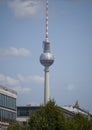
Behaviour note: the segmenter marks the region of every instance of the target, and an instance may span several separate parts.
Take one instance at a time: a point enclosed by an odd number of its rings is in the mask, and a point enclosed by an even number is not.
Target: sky
[[[74,105],[77,99],[80,107],[89,111],[92,112],[92,100],[91,102],[92,96],[92,0],[49,0],[49,39],[51,47],[51,52],[54,56],[55,60],[53,65],[50,68],[50,98],[55,100],[57,105],[61,106],[68,105]],[[39,60],[40,56],[43,51],[43,42],[45,39],[45,0],[0,0],[0,84],[6,87],[17,91],[17,105],[29,105],[27,104],[35,105],[39,105],[44,103],[44,67],[40,64]]]

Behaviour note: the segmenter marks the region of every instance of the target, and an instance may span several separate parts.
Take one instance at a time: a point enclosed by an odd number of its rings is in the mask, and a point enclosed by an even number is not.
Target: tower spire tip
[[[46,0],[46,30],[45,41],[48,42],[48,0]]]

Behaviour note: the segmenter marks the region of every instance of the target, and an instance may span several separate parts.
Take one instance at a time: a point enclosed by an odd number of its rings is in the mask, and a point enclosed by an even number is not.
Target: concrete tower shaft
[[[50,87],[49,82],[49,67],[53,64],[54,60],[54,56],[52,54],[50,50],[50,43],[48,39],[48,0],[46,0],[46,30],[45,41],[43,43],[43,52],[40,57],[40,63],[45,67],[44,71],[45,71],[44,86],[44,104],[46,104],[49,100],[50,99],[49,92],[50,94],[49,89],[49,85]]]

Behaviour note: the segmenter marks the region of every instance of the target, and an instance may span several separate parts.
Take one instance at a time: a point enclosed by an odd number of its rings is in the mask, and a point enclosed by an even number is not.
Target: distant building
[[[39,109],[40,109],[40,106],[31,106],[27,105],[29,106],[17,106],[17,116],[16,120],[22,125],[26,125],[28,121],[29,116],[31,116],[31,114],[35,112]],[[64,107],[59,107],[62,112],[64,113],[65,117],[72,118],[75,114],[72,112],[68,110],[63,108]]]
[[[62,109],[64,109],[64,110],[69,112],[73,114],[81,114],[85,116],[88,116],[90,120],[91,118],[92,120],[92,114],[90,112],[79,107],[79,104],[77,100],[74,106],[70,105],[71,106],[63,106]]]
[[[6,129],[9,124],[10,123],[16,121],[16,101],[17,93],[13,90],[7,88],[1,85],[0,86],[0,130],[6,130]]]
[[[21,124],[23,125],[27,124],[27,122],[30,115],[31,117],[31,114],[38,110],[39,108],[40,110],[40,106],[33,106],[30,105],[26,106],[17,106],[17,116],[16,120]],[[88,116],[90,120],[91,118],[92,120],[92,115],[88,112],[80,108],[79,107],[78,101],[77,101],[74,106],[69,106],[59,107],[62,112],[63,112],[65,117],[68,118],[73,118],[75,114],[79,114],[77,113],[84,115],[84,116]]]
[[[28,105],[26,106],[17,106],[17,118],[16,119],[20,124],[25,125],[27,122],[30,115],[40,108],[40,106],[34,106]]]

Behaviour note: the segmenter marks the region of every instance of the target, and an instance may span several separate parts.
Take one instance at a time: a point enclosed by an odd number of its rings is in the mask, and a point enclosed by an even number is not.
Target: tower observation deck
[[[44,72],[45,70],[44,84],[44,104],[45,104],[49,101],[50,97],[50,95],[49,88],[50,87],[49,83],[50,85],[49,80],[49,67],[53,64],[54,60],[54,56],[52,54],[50,50],[50,43],[48,39],[48,0],[46,0],[46,30],[45,41],[43,41],[43,52],[40,57],[40,63],[45,67]]]

